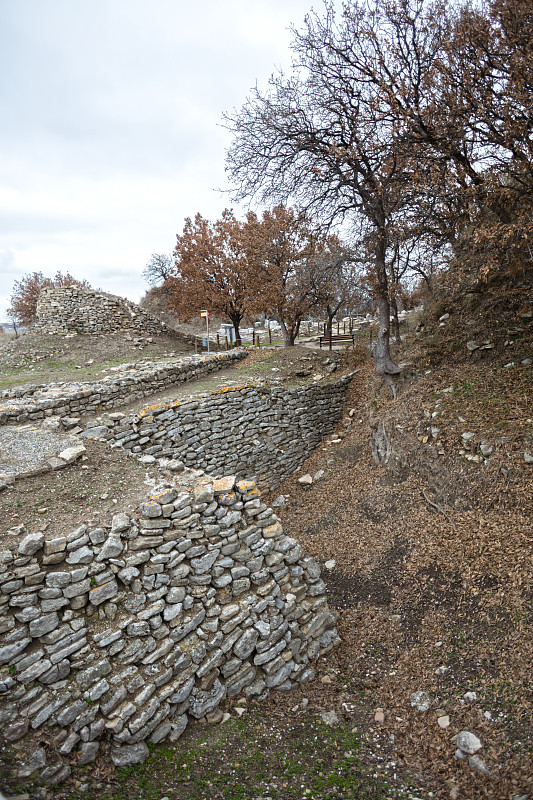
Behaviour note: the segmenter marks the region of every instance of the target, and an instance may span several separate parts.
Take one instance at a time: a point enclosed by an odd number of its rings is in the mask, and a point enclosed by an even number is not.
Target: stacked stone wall
[[[91,415],[151,396],[182,382],[188,381],[232,365],[246,356],[246,350],[234,350],[210,355],[189,356],[163,362],[145,362],[121,366],[104,378],[93,382],[51,384],[47,386],[24,386],[2,391],[0,397],[0,425],[42,420],[50,416]]]
[[[105,440],[114,446],[119,446],[138,456],[178,460],[190,467],[200,468],[211,474],[235,474],[240,478],[254,478],[261,488],[273,489],[300,466],[316,447],[335,427],[342,414],[348,388],[352,378],[351,374],[338,380],[291,389],[275,388],[260,384],[251,384],[219,390],[212,393],[166,404],[150,406],[138,415],[113,414],[95,419],[82,435]]]
[[[116,766],[139,762],[148,756],[147,742],[173,741],[181,735],[189,720],[213,716],[223,699],[242,693],[263,699],[271,689],[287,690],[313,676],[312,662],[338,643],[334,614],[329,610],[318,564],[303,554],[296,540],[284,534],[278,518],[262,501],[255,483],[232,478],[212,479],[185,470],[179,482],[161,485],[134,514],[115,514],[110,524],[91,529],[83,525],[65,536],[47,540],[44,533],[20,534],[19,546],[0,554],[0,738],[7,747],[34,753],[16,761],[14,780],[34,775],[38,785],[57,784],[68,777],[72,765],[89,763],[100,753],[109,753]]]
[[[109,333],[125,330],[131,330],[144,335],[173,334],[172,329],[133,302],[121,297],[76,286],[44,289],[39,298],[36,309],[37,319],[32,326],[32,330],[50,334],[60,334],[72,331],[86,334]]]

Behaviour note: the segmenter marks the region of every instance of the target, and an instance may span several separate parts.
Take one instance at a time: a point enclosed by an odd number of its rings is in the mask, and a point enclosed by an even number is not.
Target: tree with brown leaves
[[[187,218],[181,235],[177,235],[177,243],[174,253],[175,264],[171,275],[164,284],[170,289],[169,309],[181,319],[187,320],[204,308],[210,312],[226,316],[234,326],[237,346],[241,343],[240,326],[243,319],[255,311],[254,284],[249,255],[248,237],[244,234],[244,224],[238,221],[231,210],[225,209],[221,218],[213,223],[205,219],[198,213],[193,220]]]
[[[255,273],[254,283],[257,307],[277,320],[281,325],[285,346],[294,346],[302,321],[319,303],[324,308],[324,295],[328,281],[327,272],[332,270],[331,266],[333,239],[329,239],[323,231],[313,223],[305,212],[281,204],[269,211],[265,211],[261,219],[249,214],[246,226]]]

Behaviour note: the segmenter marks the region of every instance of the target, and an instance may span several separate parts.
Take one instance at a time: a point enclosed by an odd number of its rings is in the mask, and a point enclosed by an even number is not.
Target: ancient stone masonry
[[[50,416],[93,415],[105,409],[112,409],[130,402],[147,397],[181,382],[187,381],[234,364],[246,355],[246,350],[233,350],[209,355],[189,356],[163,362],[142,362],[109,369],[110,374],[96,382],[64,383],[18,387],[0,392],[0,424],[38,421]]]
[[[158,486],[136,513],[115,515],[110,524],[90,529],[85,524],[65,536],[47,540],[44,533],[19,531],[19,547],[0,554],[0,724],[0,737],[11,749],[26,736],[35,746],[34,754],[26,764],[16,758],[15,776],[26,777],[34,770],[38,785],[57,784],[68,777],[71,763],[86,764],[107,750],[117,766],[142,761],[148,754],[147,742],[173,741],[181,735],[190,720],[212,714],[224,698],[243,693],[249,697],[265,697],[271,689],[286,690],[314,675],[312,662],[339,642],[317,563],[303,554],[296,540],[285,535],[275,513],[265,506],[254,483],[229,477],[214,479],[186,470],[178,480]],[[36,742],[43,739],[50,743],[45,752]]]
[[[341,416],[348,387],[353,376],[349,374],[336,381],[291,389],[275,388],[253,383],[227,388],[181,401],[149,407],[137,415],[129,416],[116,413],[93,420],[82,436],[105,440],[138,456],[178,459],[186,465],[202,469],[212,474],[234,473],[239,477],[254,477],[261,488],[274,488],[306,459],[323,438],[332,431]]]
[[[42,291],[37,304],[37,319],[31,330],[49,334],[56,334],[74,331],[85,334],[108,333],[124,330],[132,330],[144,335],[173,334],[169,327],[133,302],[121,297],[76,286],[46,289]]]

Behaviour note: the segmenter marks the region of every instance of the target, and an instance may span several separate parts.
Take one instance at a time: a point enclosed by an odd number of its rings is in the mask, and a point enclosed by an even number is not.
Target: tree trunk
[[[326,309],[327,317],[327,323],[326,328],[325,335],[330,338],[333,332],[333,322],[334,312],[331,311],[329,307]]]
[[[398,314],[398,307],[396,297],[393,297],[391,301],[391,306],[393,321],[395,341],[397,345],[401,344],[400,326]]]
[[[288,327],[282,319],[279,319],[280,324],[282,329],[284,340],[284,347],[289,347],[295,345],[295,340],[299,326],[299,322],[296,327],[292,326]]]
[[[396,395],[395,377],[402,371],[392,360],[390,352],[390,308],[388,288],[388,281],[385,258],[384,235],[379,241],[376,250],[377,305],[379,326],[376,339],[372,348],[372,354],[376,367],[376,372],[384,379],[395,399]]]
[[[240,347],[242,343],[239,327],[240,326],[241,316],[231,316],[230,318],[234,328],[235,334],[235,346]]]

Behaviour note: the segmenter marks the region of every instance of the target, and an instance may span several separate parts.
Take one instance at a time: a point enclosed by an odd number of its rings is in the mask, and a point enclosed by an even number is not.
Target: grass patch
[[[112,792],[101,795],[101,800],[128,800],[132,797],[141,797],[145,800],[159,800],[164,795],[191,800],[207,800],[213,798],[224,800],[249,800],[266,795],[274,800],[299,800],[307,797],[313,800],[332,800],[337,797],[355,800],[383,799],[387,797],[386,786],[369,777],[360,756],[361,745],[358,735],[342,727],[330,728],[312,714],[301,720],[280,720],[266,724],[259,709],[245,719],[234,719],[223,726],[192,734],[175,747],[163,746],[152,748],[151,756],[145,763],[116,771],[118,780]]]

